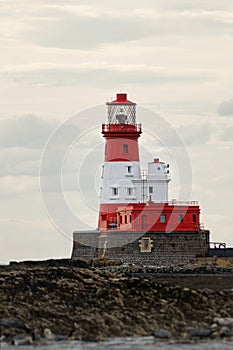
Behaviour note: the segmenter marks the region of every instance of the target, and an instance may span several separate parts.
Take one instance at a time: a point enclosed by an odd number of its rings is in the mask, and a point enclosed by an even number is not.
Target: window
[[[160,223],[165,223],[166,221],[166,215],[165,214],[161,214],[160,217]]]
[[[102,171],[101,178],[103,178],[104,172],[104,166],[102,166]]]
[[[117,221],[115,217],[110,217],[110,221],[109,226],[113,229],[117,227]]]
[[[126,214],[125,216],[125,224],[127,224],[128,223],[127,216]]]
[[[128,144],[123,144],[123,153],[128,153]]]
[[[180,214],[178,216],[178,223],[182,223],[183,221],[183,216],[184,215]]]
[[[127,196],[132,196],[133,194],[133,188],[127,188]]]
[[[197,214],[193,214],[193,221],[195,224],[197,220],[196,215]]]
[[[117,196],[118,194],[118,188],[117,187],[113,187],[112,190],[112,194],[113,196]]]
[[[151,185],[149,188],[149,194],[152,194],[153,192],[153,187]]]
[[[126,166],[125,170],[126,168],[126,174],[125,174],[128,178],[129,176],[132,177],[133,175],[133,166]]]

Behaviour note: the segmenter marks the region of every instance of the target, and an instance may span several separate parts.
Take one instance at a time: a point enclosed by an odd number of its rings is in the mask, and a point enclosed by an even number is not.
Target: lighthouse
[[[136,103],[129,101],[126,93],[118,93],[114,101],[106,103],[107,107],[108,123],[102,125],[102,134],[106,141],[105,146],[105,157],[102,169],[102,185],[100,199],[100,205],[99,222],[98,226],[101,230],[118,227],[117,221],[118,208],[126,208],[127,203],[132,205],[127,208],[132,208],[133,204],[146,202],[149,198],[156,202],[164,202],[168,200],[168,182],[170,181],[168,165],[156,158],[148,164],[148,176],[142,175],[139,152],[138,140],[142,132],[142,126],[136,122]],[[130,210],[126,210],[125,214],[120,216],[120,222],[129,228],[132,227],[132,214]]]
[[[169,191],[168,187],[171,180],[169,164],[162,160],[156,155],[148,164],[147,172],[141,171],[139,148],[138,141],[142,134],[142,125],[136,122],[136,103],[129,100],[126,93],[117,93],[115,100],[106,103],[107,111],[107,122],[102,125],[101,132],[105,140],[104,161],[102,167],[100,201],[98,220],[98,226],[97,230],[83,231],[79,230],[73,232],[73,244],[72,259],[81,259],[88,260],[97,257],[102,257],[122,261],[126,263],[137,263],[145,265],[168,265],[186,263],[198,256],[206,256],[209,248],[209,237],[210,233],[200,222],[200,208],[197,201],[187,201],[169,200]]]

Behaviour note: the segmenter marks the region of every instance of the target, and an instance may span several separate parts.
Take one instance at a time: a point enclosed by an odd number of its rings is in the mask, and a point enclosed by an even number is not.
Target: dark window
[[[127,196],[132,196],[133,194],[133,188],[127,188]]]
[[[123,153],[128,153],[128,144],[123,144]]]
[[[125,224],[127,224],[127,215],[125,215]]]
[[[115,196],[119,195],[118,194],[118,188],[114,188],[116,187],[112,188],[112,194]]]
[[[122,224],[122,215],[120,215],[120,224]]]
[[[165,214],[161,214],[160,217],[160,223],[165,223],[166,221],[166,215]]]
[[[132,215],[130,215],[130,224],[132,221]]]
[[[127,171],[130,175],[132,172],[132,166],[127,166]]]
[[[105,221],[107,219],[107,215],[101,215],[103,221]]]
[[[193,221],[195,224],[197,220],[196,215],[197,214],[193,214]]]
[[[152,194],[153,192],[153,187],[151,185],[149,188],[149,194]]]
[[[183,222],[183,216],[184,215],[180,214],[178,216],[178,221],[179,223]]]

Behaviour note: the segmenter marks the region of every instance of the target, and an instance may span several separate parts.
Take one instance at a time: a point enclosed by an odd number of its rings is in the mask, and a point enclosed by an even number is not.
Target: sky
[[[179,198],[181,187],[186,189],[187,199],[199,200],[202,212],[202,221],[211,232],[211,242],[224,242],[233,247],[232,184],[233,115],[233,3],[229,0],[148,0],[144,1],[88,0],[0,0],[0,208],[0,262],[51,258],[70,257],[72,246],[72,230],[95,228],[97,223],[100,174],[104,145],[100,132],[102,122],[106,121],[105,102],[114,98],[117,92],[127,92],[130,99],[138,104],[138,121],[143,123],[144,132],[140,140],[140,148],[143,168],[154,156],[170,163],[172,179],[170,187],[170,198]]]

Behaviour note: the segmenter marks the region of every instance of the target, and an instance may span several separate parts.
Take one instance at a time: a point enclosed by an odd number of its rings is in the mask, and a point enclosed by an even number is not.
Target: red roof
[[[127,93],[117,93],[116,96],[117,99],[113,101],[105,103],[108,105],[122,104],[126,104],[135,105],[137,104],[128,100],[127,99]]]

